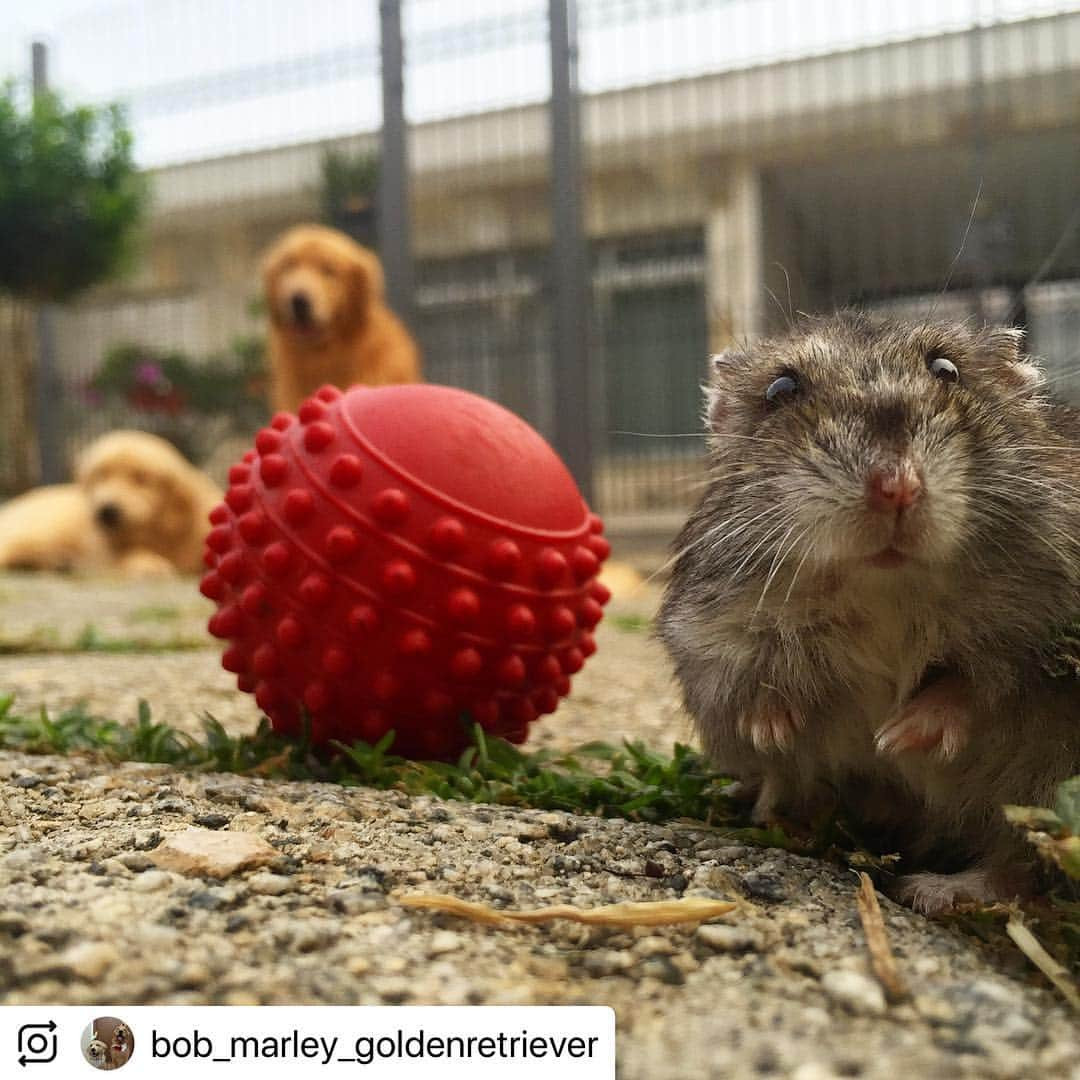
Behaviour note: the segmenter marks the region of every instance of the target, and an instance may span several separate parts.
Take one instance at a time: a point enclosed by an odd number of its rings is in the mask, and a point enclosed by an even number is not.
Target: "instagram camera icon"
[[[50,1063],[55,1060],[58,1050],[58,1042],[56,1034],[57,1025],[53,1020],[46,1023],[24,1024],[17,1030],[18,1060],[21,1066]]]

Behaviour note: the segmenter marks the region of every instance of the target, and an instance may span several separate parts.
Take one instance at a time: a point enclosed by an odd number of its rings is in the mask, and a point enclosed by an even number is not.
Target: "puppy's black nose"
[[[96,514],[96,518],[99,524],[106,528],[114,528],[120,523],[121,517],[121,513],[120,509],[117,505],[110,503],[106,503],[97,508]]]
[[[299,325],[304,326],[308,325],[311,321],[312,315],[311,302],[307,294],[302,292],[295,292],[290,299],[290,305],[293,320]]]

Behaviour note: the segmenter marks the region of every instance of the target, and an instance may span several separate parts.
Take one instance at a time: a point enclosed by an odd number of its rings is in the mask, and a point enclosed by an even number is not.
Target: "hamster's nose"
[[[874,511],[895,512],[911,507],[920,499],[923,489],[923,484],[918,472],[910,463],[905,462],[898,465],[889,467],[876,467],[869,472],[866,481],[866,494],[867,502]]]
[[[299,291],[292,294],[290,301],[290,308],[292,316],[295,322],[301,325],[306,325],[311,321],[312,311],[310,299],[306,293]]]
[[[97,508],[95,516],[100,525],[106,528],[114,528],[119,525],[121,518],[121,512],[119,507],[113,503],[105,503]]]

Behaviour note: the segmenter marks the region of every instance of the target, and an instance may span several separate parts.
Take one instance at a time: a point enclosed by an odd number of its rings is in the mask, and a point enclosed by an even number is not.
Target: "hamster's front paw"
[[[738,735],[752,744],[758,752],[788,751],[792,748],[796,735],[803,727],[805,722],[802,716],[788,705],[775,700],[757,703],[752,710],[739,717],[736,727]]]
[[[969,696],[965,682],[957,676],[944,676],[914,696],[898,713],[875,733],[875,745],[879,753],[893,754],[909,751],[936,753],[944,761],[952,760],[967,744],[970,728],[971,713]]]
[[[923,872],[904,876],[898,879],[892,892],[897,900],[924,914],[933,915],[948,912],[960,904],[972,902],[982,904],[1006,902],[1032,895],[1033,881],[1027,866],[1013,866],[1006,870],[992,865],[975,865],[965,870],[948,874]]]

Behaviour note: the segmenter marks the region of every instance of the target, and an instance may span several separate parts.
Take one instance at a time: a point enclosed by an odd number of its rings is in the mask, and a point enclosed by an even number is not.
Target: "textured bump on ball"
[[[232,544],[233,536],[233,529],[226,525],[216,525],[209,533],[206,538],[206,544],[213,552],[222,553],[228,551]]]
[[[428,532],[428,546],[437,555],[443,558],[449,558],[460,553],[465,547],[467,540],[465,528],[461,521],[452,517],[442,517],[435,521]]]
[[[294,526],[300,526],[307,522],[313,515],[315,511],[315,498],[309,490],[302,488],[294,488],[288,492],[282,505],[282,510],[287,522]]]
[[[248,484],[238,484],[230,488],[227,492],[225,498],[230,509],[235,513],[242,513],[249,509],[253,500],[253,488]]]
[[[522,603],[518,603],[511,606],[507,612],[506,620],[507,628],[512,635],[517,638],[530,638],[536,633],[537,627],[536,615],[530,607]]]
[[[372,512],[379,524],[385,527],[398,526],[408,518],[410,509],[408,498],[404,492],[397,488],[388,488],[378,493],[372,501]]]
[[[336,458],[330,469],[329,476],[332,485],[340,489],[347,489],[355,487],[363,477],[363,464],[360,458],[350,453],[345,453]]]
[[[561,583],[566,575],[568,568],[566,557],[559,551],[554,548],[549,547],[542,550],[537,557],[536,566],[536,576],[540,585],[545,588],[553,588]]]
[[[360,537],[354,529],[345,525],[338,525],[330,529],[326,535],[325,544],[325,552],[329,560],[336,564],[342,564],[352,559],[360,549]]]
[[[511,578],[521,565],[522,559],[520,548],[514,541],[503,538],[492,543],[488,551],[487,560],[487,567],[490,574],[494,577],[500,579]]]
[[[379,626],[379,617],[377,609],[373,605],[366,603],[361,603],[353,607],[349,612],[347,619],[348,628],[353,634],[368,635],[375,633]]]
[[[400,597],[412,591],[416,584],[416,574],[411,564],[404,560],[393,560],[384,567],[382,574],[382,584],[385,590],[392,595]]]
[[[272,428],[264,428],[257,433],[255,443],[256,448],[259,453],[263,455],[271,454],[277,452],[280,448],[283,440],[283,436],[279,430]]]
[[[311,573],[301,581],[298,591],[301,600],[308,609],[318,609],[324,607],[330,599],[332,588],[330,580],[324,575],[320,573]]]
[[[480,613],[480,600],[476,593],[470,588],[458,588],[449,595],[447,602],[447,613],[456,624],[466,625],[475,621]]]
[[[279,486],[285,479],[288,473],[288,463],[284,457],[279,454],[270,454],[261,458],[259,465],[259,474],[264,483],[271,488]],[[239,509],[234,506],[234,510]]]
[[[312,398],[303,402],[299,408],[298,413],[298,417],[301,423],[308,424],[321,420],[325,416],[327,411],[326,404],[317,398]]]
[[[305,448],[310,452],[317,453],[327,448],[335,439],[335,430],[330,424],[320,421],[316,421],[308,426],[304,432],[303,440]]]
[[[237,526],[241,536],[250,544],[257,544],[265,539],[269,532],[269,526],[265,514],[258,510],[253,510],[245,513],[238,520]]]
[[[304,625],[297,619],[292,616],[286,616],[277,623],[275,634],[277,641],[286,648],[297,648],[302,644],[306,636]]]
[[[456,652],[453,656],[450,663],[450,672],[455,679],[462,680],[468,680],[475,679],[483,669],[483,659],[479,651],[471,647],[467,647]]]
[[[273,577],[279,577],[287,571],[292,561],[292,549],[283,541],[275,541],[265,548],[262,558],[263,566],[267,573]]]

